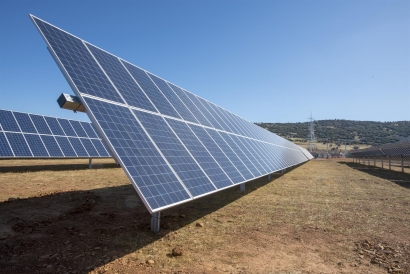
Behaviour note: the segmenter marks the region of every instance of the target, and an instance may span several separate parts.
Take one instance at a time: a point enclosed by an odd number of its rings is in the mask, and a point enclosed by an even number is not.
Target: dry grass
[[[316,148],[321,151],[321,150],[325,150],[325,152],[327,147],[329,151],[330,153],[331,149],[337,147],[336,143],[329,143],[328,146],[327,145],[322,143],[323,142],[317,142],[316,144]],[[359,146],[361,150],[362,149],[366,148],[371,147],[370,145],[358,144],[354,144],[350,145],[346,145],[347,152],[348,151],[354,150],[354,146]],[[307,149],[308,147],[308,142],[306,142],[292,141],[296,144]],[[343,153],[344,149],[344,144],[342,144],[338,146],[342,151]],[[298,139],[296,138],[290,138],[291,140],[294,139]]]
[[[242,195],[237,187],[164,211],[162,221],[163,228],[157,235],[149,231],[149,216],[120,168],[107,161],[100,169],[71,169],[68,162],[65,169],[36,171],[26,167],[27,172],[7,172],[7,168],[0,168],[1,202],[13,197],[28,198],[0,203],[0,273],[43,272],[50,268],[52,272],[103,273],[174,273],[180,271],[184,273],[385,273],[389,270],[398,273],[410,273],[410,175],[396,172],[377,169],[347,162],[315,160],[281,174],[274,175],[271,183],[265,178],[247,184],[247,193]],[[376,261],[365,247],[367,241],[377,248],[378,244],[391,247],[394,251],[384,259],[386,264]],[[180,257],[172,257],[171,249],[180,245],[185,253]],[[11,166],[10,162],[1,161],[0,166]],[[54,165],[62,163],[54,160],[47,163]],[[146,260],[154,260],[154,265],[147,265]],[[29,166],[26,160],[18,165]],[[195,223],[202,223],[204,227],[197,227]]]

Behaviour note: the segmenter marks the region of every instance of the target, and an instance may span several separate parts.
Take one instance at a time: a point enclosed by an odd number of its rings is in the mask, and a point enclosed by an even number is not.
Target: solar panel
[[[0,110],[0,158],[104,158],[111,157],[102,142],[95,132],[91,123],[77,121],[58,118],[5,110]]]
[[[163,209],[230,187],[237,185],[304,162],[311,158],[311,154],[291,142],[265,130],[208,101],[64,31],[32,15],[31,18],[45,40],[52,55],[75,93],[86,107],[86,111],[100,136],[109,147],[117,161],[121,165],[149,211],[155,213]]]

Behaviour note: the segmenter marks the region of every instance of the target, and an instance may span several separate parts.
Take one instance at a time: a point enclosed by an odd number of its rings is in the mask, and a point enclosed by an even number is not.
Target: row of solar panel
[[[199,97],[121,59],[50,25],[40,20],[35,19],[43,34],[52,47],[69,76],[80,93],[86,94],[157,113],[194,123],[251,138],[290,148],[298,148],[293,143],[267,131]]]
[[[400,142],[398,143],[381,145],[379,146],[356,150],[349,152],[354,156],[406,156],[410,156],[410,142]]]
[[[6,158],[13,157],[82,157],[87,158],[106,157],[110,157],[101,140],[99,139],[90,123],[51,117],[24,113],[4,110],[0,110],[0,157]]]
[[[151,213],[258,177],[304,162],[312,156],[308,152],[286,140],[238,117],[231,113],[150,73],[93,46],[33,16],[33,20],[46,40],[55,59],[77,96],[81,98],[93,123],[128,176],[147,207]]]
[[[122,166],[129,174],[137,184],[151,208],[154,209],[181,202],[192,197],[196,197],[262,176],[285,167],[296,165],[307,160],[303,153],[299,150],[294,150],[289,154],[289,149],[272,145],[268,143],[220,131],[170,118],[165,118],[159,115],[136,110],[90,98],[84,97],[85,102],[90,110],[109,139],[112,146],[123,162]]]

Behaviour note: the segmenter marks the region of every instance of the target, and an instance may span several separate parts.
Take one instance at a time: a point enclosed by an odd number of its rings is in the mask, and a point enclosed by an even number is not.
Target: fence
[[[410,142],[403,142],[399,143],[389,144],[351,151],[350,153],[353,157],[353,161],[357,163],[370,165],[379,166],[383,168],[388,167],[389,170],[394,170],[401,169],[401,172],[405,172],[405,169],[410,169]]]

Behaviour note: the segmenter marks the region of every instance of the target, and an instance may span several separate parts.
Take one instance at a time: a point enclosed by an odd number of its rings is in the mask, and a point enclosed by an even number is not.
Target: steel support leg
[[[389,162],[389,170],[391,170],[391,158],[392,157],[388,156]]]
[[[90,170],[91,168],[92,170],[92,158],[89,158],[89,166],[88,164]]]
[[[244,193],[245,191],[245,183],[241,183],[243,184],[240,184],[240,192]]]
[[[402,154],[401,156],[401,165],[402,171],[404,174],[404,158]]]
[[[269,174],[268,176],[268,180],[270,183],[271,179],[271,174]]]
[[[381,156],[381,164],[383,170],[384,167],[384,156]]]
[[[156,212],[156,213],[151,214],[151,231],[155,232],[159,232],[160,230],[160,214],[161,216],[160,212]]]

